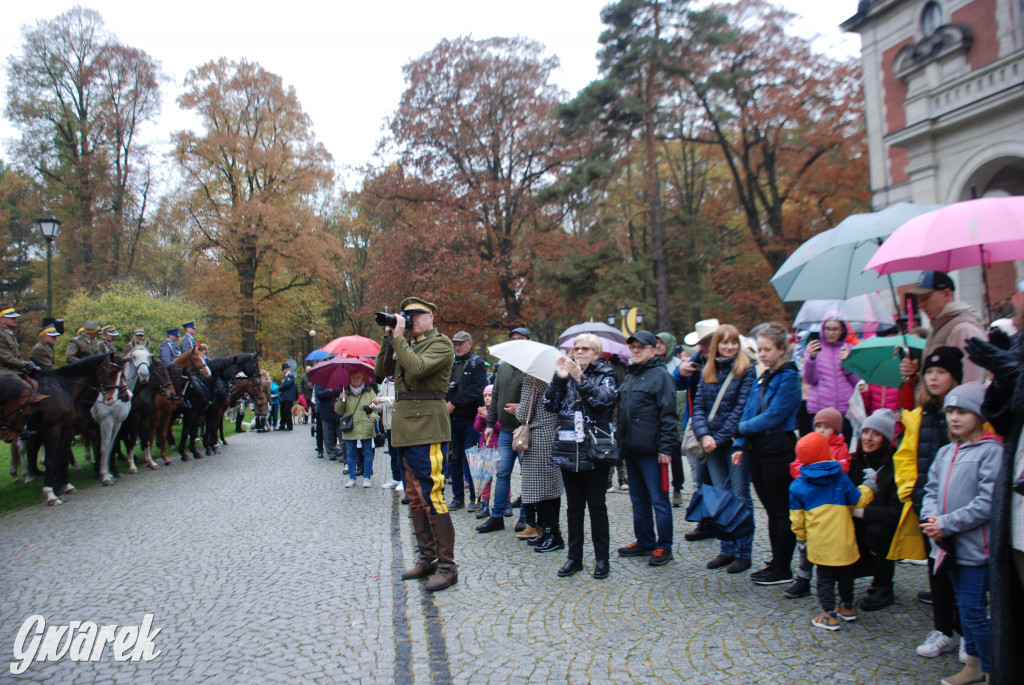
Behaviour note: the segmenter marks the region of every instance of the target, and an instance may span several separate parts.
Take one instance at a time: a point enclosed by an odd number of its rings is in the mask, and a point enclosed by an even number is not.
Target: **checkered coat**
[[[557,435],[558,415],[545,409],[542,400],[548,385],[527,374],[523,382],[521,399],[515,417],[524,425],[527,421],[527,416],[530,415],[530,448],[521,457],[522,488],[522,501],[527,504],[560,497],[564,492],[561,469],[552,465],[550,455]],[[532,415],[529,414],[532,401]]]

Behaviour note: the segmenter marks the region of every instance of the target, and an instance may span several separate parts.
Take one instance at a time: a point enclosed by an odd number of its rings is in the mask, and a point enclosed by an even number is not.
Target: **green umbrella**
[[[847,357],[842,363],[842,368],[855,374],[869,384],[895,388],[899,388],[904,380],[899,369],[901,358],[907,354],[916,359],[922,359],[925,343],[924,339],[909,334],[889,337],[876,337],[868,338],[852,348]]]

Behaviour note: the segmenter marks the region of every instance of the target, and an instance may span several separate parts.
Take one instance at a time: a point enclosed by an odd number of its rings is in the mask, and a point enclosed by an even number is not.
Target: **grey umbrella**
[[[816,235],[801,245],[777,271],[770,281],[784,302],[829,299],[845,300],[854,296],[887,289],[891,291],[895,300],[895,287],[916,282],[917,273],[897,273],[888,278],[863,270],[869,260],[888,236],[909,219],[937,208],[939,206],[920,206],[909,203],[896,203],[878,212],[850,215],[834,228]]]

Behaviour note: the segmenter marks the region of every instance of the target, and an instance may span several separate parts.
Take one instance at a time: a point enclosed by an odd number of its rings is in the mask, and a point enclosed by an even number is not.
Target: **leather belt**
[[[408,392],[396,392],[396,401],[410,401],[433,400],[446,400],[447,394],[443,392],[413,391]]]

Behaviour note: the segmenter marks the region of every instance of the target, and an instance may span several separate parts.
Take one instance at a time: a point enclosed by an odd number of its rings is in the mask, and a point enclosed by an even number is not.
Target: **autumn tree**
[[[247,60],[236,62],[221,58],[193,69],[187,74],[179,104],[200,116],[204,131],[180,131],[174,135],[174,157],[184,180],[183,210],[192,229],[199,237],[197,245],[219,263],[229,267],[235,280],[236,318],[243,350],[256,349],[259,307],[291,289],[308,286],[316,280],[318,269],[329,272],[330,240],[321,227],[315,204],[318,196],[326,193],[333,177],[330,155],[314,136],[310,118],[303,112],[293,87],[286,87],[280,77]]]
[[[0,159],[0,251],[5,257],[0,263],[0,301],[6,306],[17,306],[25,314],[25,308],[44,310],[46,294],[45,271],[41,274],[41,279],[35,278],[39,252],[37,248],[40,241],[36,223],[41,214],[39,189],[28,176],[8,166]],[[42,285],[33,292],[33,282]]]
[[[563,93],[549,81],[559,62],[538,43],[521,37],[478,40],[464,37],[441,41],[434,49],[403,67],[408,85],[389,129],[407,174],[414,173],[436,190],[431,198],[421,197],[416,201],[430,201],[452,235],[452,255],[460,261],[449,270],[453,276],[496,287],[500,313],[489,320],[493,327],[516,324],[537,314],[537,309],[527,310],[526,299],[534,294],[531,247],[536,236],[559,229],[561,214],[557,205],[540,203],[536,197],[576,155],[578,144],[568,142],[558,134],[554,113]],[[424,245],[429,260],[434,245]]]
[[[148,189],[149,151],[138,142],[139,129],[159,112],[159,65],[143,51],[122,45],[106,28],[98,12],[77,6],[51,20],[41,20],[33,27],[24,27],[22,53],[9,59],[6,115],[22,132],[14,147],[16,158],[45,187],[48,207],[63,221],[61,240],[58,244],[63,272],[73,284],[90,286],[131,274],[132,249],[143,227]]]

